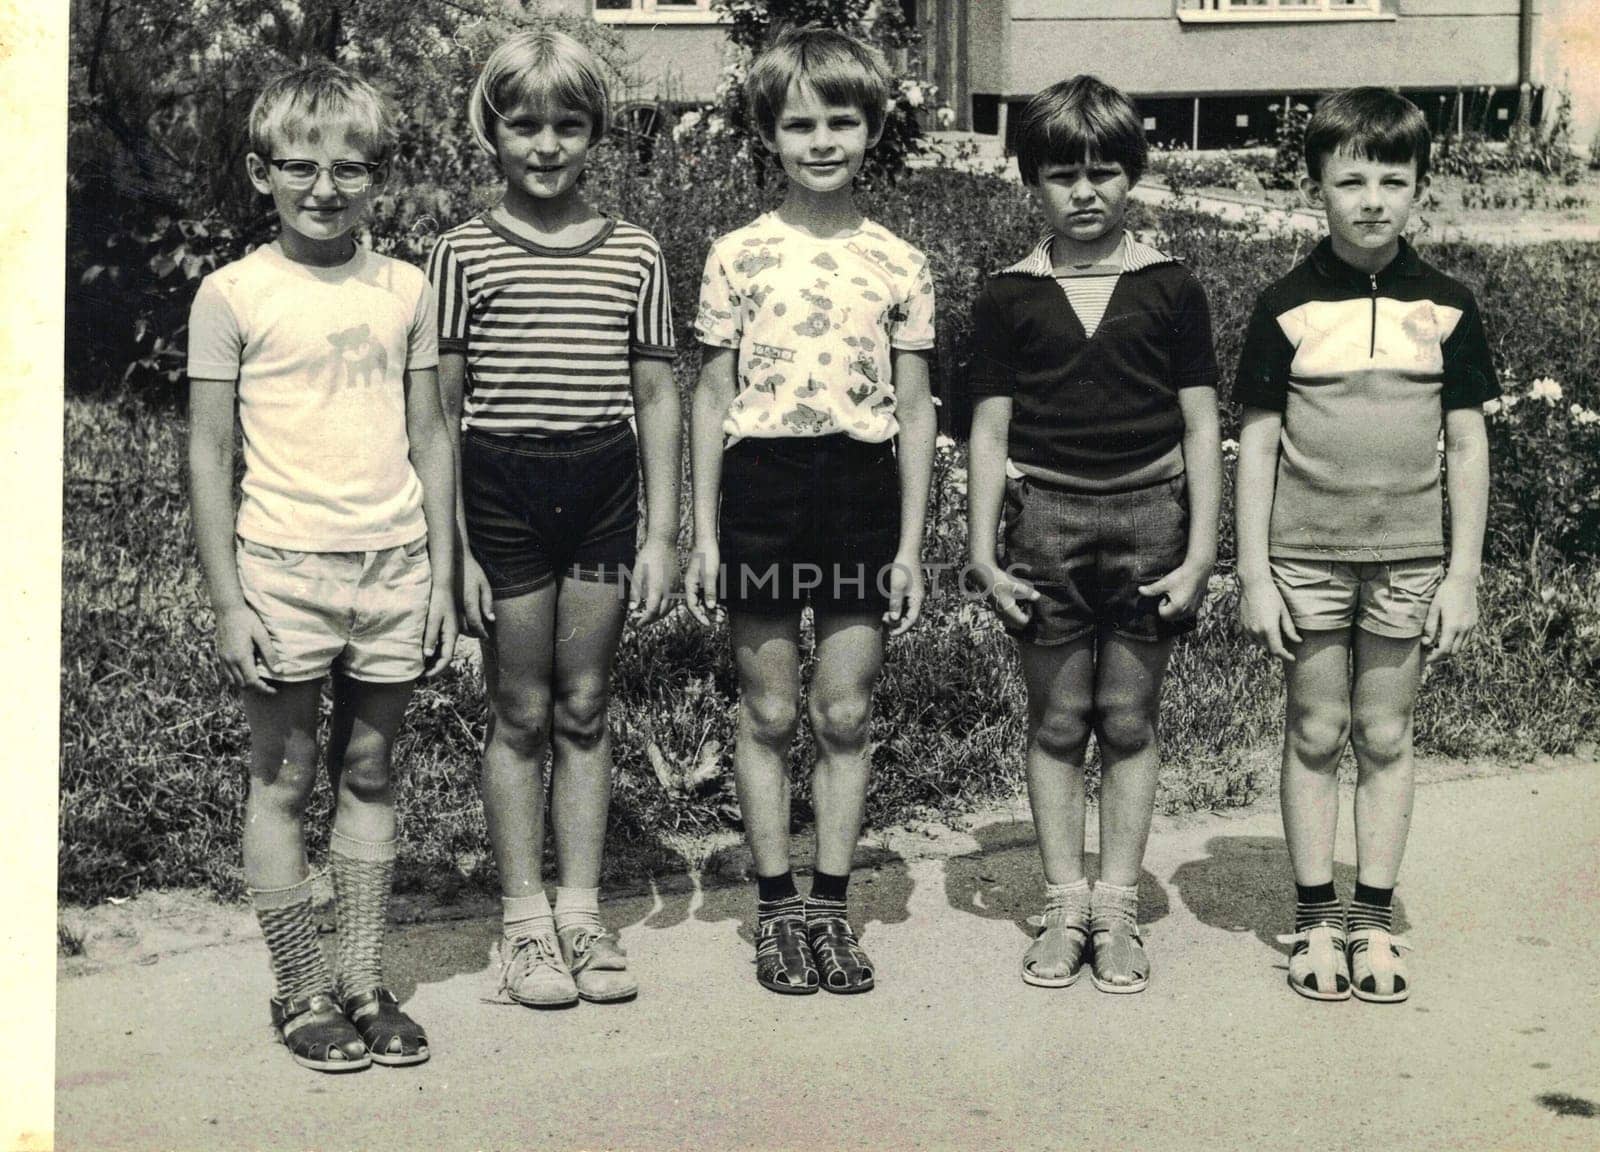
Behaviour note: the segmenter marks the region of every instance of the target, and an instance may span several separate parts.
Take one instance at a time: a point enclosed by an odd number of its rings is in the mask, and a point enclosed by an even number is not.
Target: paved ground
[[[1160,823],[1141,886],[1156,979],[1144,995],[1112,998],[1087,983],[1060,992],[1027,988],[1014,976],[1038,872],[1021,810],[926,859],[883,853],[853,881],[866,943],[880,966],[880,989],[863,997],[776,998],[753,983],[744,886],[662,892],[607,905],[646,987],[636,1004],[545,1013],[487,1003],[492,920],[397,929],[389,943],[392,983],[430,1032],[436,1054],[429,1065],[330,1077],[299,1070],[271,1040],[264,1019],[269,980],[263,946],[249,938],[61,980],[58,986],[57,1145],[60,1149],[259,1148],[1008,1148],[1024,1146],[1377,1149],[1595,1148],[1600,1145],[1600,1051],[1595,1042],[1600,976],[1590,949],[1600,927],[1600,808],[1594,802],[1593,764],[1424,786],[1402,889],[1417,992],[1404,1006],[1309,1003],[1286,990],[1278,930],[1288,866],[1274,808]],[[1349,860],[1348,799],[1340,859]]]

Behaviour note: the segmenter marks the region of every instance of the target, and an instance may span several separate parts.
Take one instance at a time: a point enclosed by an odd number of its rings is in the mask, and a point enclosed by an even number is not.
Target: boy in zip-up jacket
[[[1402,237],[1411,211],[1426,191],[1430,141],[1423,114],[1392,90],[1361,87],[1330,96],[1315,111],[1305,136],[1304,196],[1326,211],[1329,233],[1303,262],[1261,294],[1249,323],[1234,389],[1244,409],[1235,492],[1242,627],[1285,664],[1287,710],[1280,794],[1297,899],[1288,982],[1298,994],[1317,1000],[1401,1001],[1409,994],[1403,939],[1393,934],[1392,896],[1407,836],[1413,799],[1412,717],[1423,666],[1457,650],[1477,621],[1476,591],[1487,509],[1488,463],[1482,404],[1500,394],[1484,330],[1471,291],[1423,261]],[[1355,810],[1358,869],[1354,898],[1346,912],[1331,883],[1339,795],[1336,770],[1348,740],[1359,766]],[[1440,429],[1451,513],[1448,550],[1441,521]]]

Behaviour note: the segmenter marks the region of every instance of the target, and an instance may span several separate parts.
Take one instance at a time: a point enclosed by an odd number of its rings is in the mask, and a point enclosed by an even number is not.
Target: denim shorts
[[[1443,561],[1437,557],[1390,561],[1347,561],[1271,558],[1271,576],[1298,631],[1347,630],[1352,624],[1370,633],[1399,640],[1421,637],[1432,601],[1444,577]]]
[[[1186,479],[1181,476],[1131,491],[1088,494],[1062,489],[1028,477],[1006,480],[1004,567],[1033,584],[1039,593],[1025,625],[1006,628],[1024,642],[1046,646],[1068,643],[1103,627],[1130,639],[1155,642],[1193,630],[1197,621],[1193,615],[1164,620],[1158,613],[1159,599],[1141,595],[1137,589],[1178,568],[1187,556],[1189,518]]]
[[[310,552],[277,548],[236,537],[236,567],[246,603],[265,626],[273,649],[268,678],[288,682],[316,680],[334,670],[354,680],[375,683],[400,683],[417,679],[423,673],[423,643],[432,581],[426,536],[405,545],[368,551]]]
[[[588,581],[621,582],[635,561],[639,486],[636,439],[627,421],[601,429],[549,436],[499,435],[468,431],[462,442],[462,489],[469,548],[486,574],[495,597],[505,599],[533,592],[551,583],[558,573]]]
[[[766,614],[794,613],[807,602],[820,612],[881,614],[887,609],[890,568],[898,549],[900,526],[899,475],[892,443],[866,443],[838,434],[819,437],[747,438],[728,449],[723,460],[719,525],[722,602],[732,610]]]

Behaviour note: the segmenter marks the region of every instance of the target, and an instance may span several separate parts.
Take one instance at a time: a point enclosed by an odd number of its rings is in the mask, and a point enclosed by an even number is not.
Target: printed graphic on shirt
[[[696,331],[703,344],[738,349],[738,391],[723,426],[731,442],[749,436],[816,436],[842,432],[868,443],[885,441],[896,433],[891,350],[925,350],[933,345],[934,295],[926,261],[922,254],[870,221],[849,238],[820,239],[795,231],[769,214],[716,242],[709,256],[702,281]]]
[[[336,350],[333,362],[335,386],[371,388],[383,385],[388,369],[388,356],[384,347],[373,339],[368,324],[362,324],[328,335],[327,340]]]

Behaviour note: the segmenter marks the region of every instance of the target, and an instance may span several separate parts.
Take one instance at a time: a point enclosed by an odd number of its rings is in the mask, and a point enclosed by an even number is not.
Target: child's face
[[[867,150],[877,142],[878,135],[870,132],[865,111],[854,105],[826,104],[809,86],[796,81],[789,88],[771,138],[763,138],[767,148],[777,155],[785,173],[794,186],[819,195],[847,191],[864,160]]]
[[[510,188],[539,200],[559,200],[574,190],[585,166],[592,143],[594,121],[585,111],[529,101],[519,104],[494,121],[493,135],[498,163]]]
[[[1076,162],[1045,163],[1039,167],[1037,182],[1030,186],[1030,191],[1054,234],[1070,243],[1091,244],[1121,230],[1126,216],[1129,194],[1133,185],[1120,162],[1087,156]]]
[[[274,144],[273,156],[247,155],[247,171],[257,190],[272,197],[283,229],[282,241],[291,254],[315,259],[320,256],[348,252],[351,241],[347,235],[359,225],[374,194],[380,173],[367,150],[341,129],[322,131],[312,130],[303,137]]]
[[[1335,253],[1350,264],[1375,271],[1393,258],[1414,206],[1426,190],[1427,180],[1417,178],[1415,161],[1396,164],[1336,152],[1323,159],[1320,181],[1304,177],[1301,188],[1309,203],[1325,210]]]

